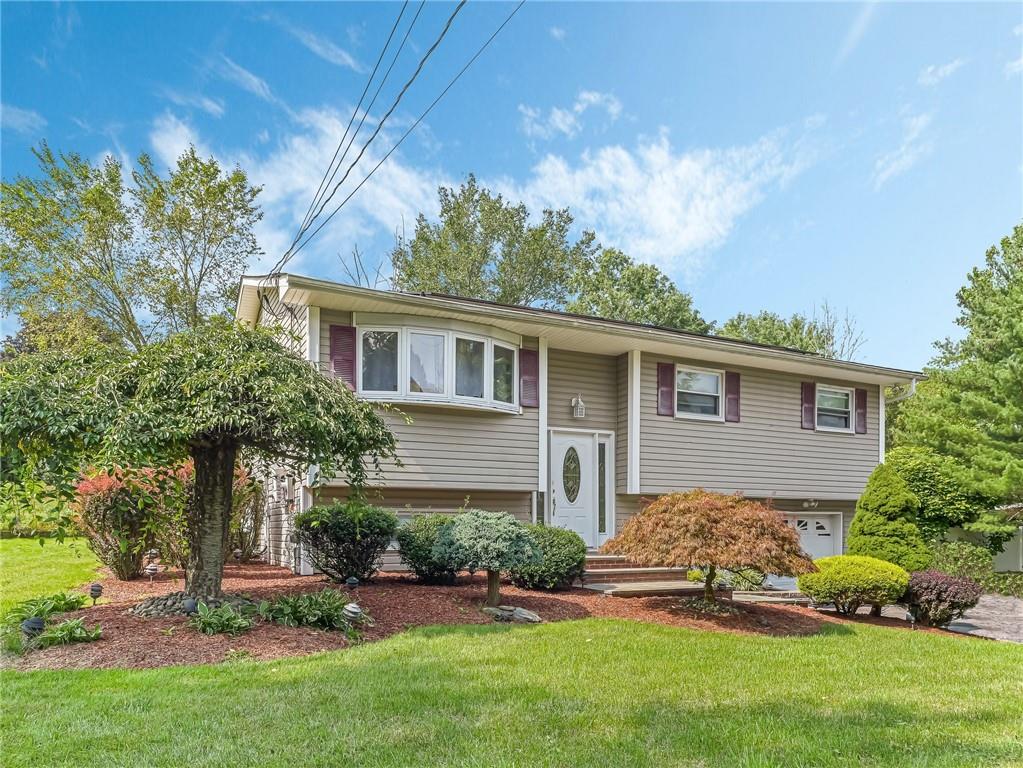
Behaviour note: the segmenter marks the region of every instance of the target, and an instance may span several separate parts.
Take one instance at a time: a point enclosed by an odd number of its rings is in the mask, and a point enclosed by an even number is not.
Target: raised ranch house
[[[910,384],[920,373],[828,359],[800,351],[611,320],[447,296],[387,292],[286,274],[273,278],[243,277],[236,316],[250,326],[275,322],[265,307],[285,305],[304,354],[327,375],[343,379],[361,398],[395,405],[412,423],[391,412],[384,414],[398,441],[402,466],[389,465],[370,494],[373,502],[404,515],[456,510],[466,504],[574,530],[593,548],[607,540],[648,499],[667,492],[697,488],[770,500],[799,532],[805,552],[817,558],[842,552],[856,501],[871,471],[884,456],[884,386]],[[289,537],[292,514],[316,503],[345,496],[349,490],[339,478],[316,484],[315,467],[307,477],[272,477],[269,496],[267,542],[270,562],[306,572],[310,567]]]

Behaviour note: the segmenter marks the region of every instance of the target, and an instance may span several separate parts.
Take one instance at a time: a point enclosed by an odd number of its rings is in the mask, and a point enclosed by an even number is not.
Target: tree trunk
[[[229,531],[235,463],[237,447],[233,442],[224,441],[192,446],[191,454],[194,461],[194,487],[191,512],[187,527],[189,551],[185,580],[185,592],[200,600],[220,596],[224,563],[224,552]]]
[[[710,565],[707,572],[704,585],[704,597],[705,601],[713,603],[715,600],[714,588],[713,583],[716,576],[716,569],[714,565]]]
[[[872,604],[870,612],[870,616],[874,617],[878,617],[882,616],[882,606],[879,604]]]
[[[487,570],[487,592],[486,607],[497,607],[500,602],[499,586],[500,588],[499,571]]]

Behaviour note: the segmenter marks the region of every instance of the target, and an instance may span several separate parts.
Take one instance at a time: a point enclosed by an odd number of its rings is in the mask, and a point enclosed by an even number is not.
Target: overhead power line
[[[307,225],[301,229],[297,239],[301,239],[313,222],[317,219],[359,162],[378,135],[409,89],[421,73],[432,55],[439,46],[450,29],[457,16],[468,0],[461,0],[447,20],[440,33],[421,59],[417,67],[395,98],[376,126],[373,132],[361,148],[358,154],[345,171],[342,177],[334,186],[331,192],[321,203]],[[275,268],[275,272],[279,272],[296,252],[292,245],[285,253]]]
[[[444,88],[434,100],[360,182],[334,209],[297,247],[289,250],[282,262],[281,268],[303,248],[341,209],[372,176],[427,116],[479,57],[517,13],[525,3],[525,0],[520,0],[513,10]]]

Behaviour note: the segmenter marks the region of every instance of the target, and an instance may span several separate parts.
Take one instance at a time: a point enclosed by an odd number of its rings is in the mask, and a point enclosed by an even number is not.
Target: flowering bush
[[[859,607],[867,604],[880,606],[897,601],[904,594],[909,582],[909,574],[899,566],[873,557],[849,555],[839,555],[816,560],[817,572],[798,576],[798,588],[816,602],[822,604],[833,603],[840,614],[855,614]]]
[[[159,483],[156,474],[152,472],[117,469],[113,471],[89,474],[77,484],[75,491],[75,522],[94,554],[121,580],[132,579],[141,573],[144,553],[155,544],[161,510],[157,496]]]
[[[928,570],[912,574],[904,600],[917,623],[929,626],[945,626],[976,605],[982,593],[982,587],[971,579],[957,577],[937,570]]]
[[[798,535],[785,521],[781,514],[765,505],[736,495],[727,495],[696,490],[661,496],[628,521],[618,536],[605,543],[601,551],[625,555],[630,561],[649,566],[686,568],[701,568],[707,601],[714,601],[714,585],[719,576],[719,570],[742,572],[748,569],[790,576],[813,571],[814,565],[801,549]]]
[[[529,534],[540,553],[540,559],[534,563],[525,563],[510,569],[510,576],[515,585],[529,589],[556,589],[570,587],[576,579],[581,578],[585,568],[586,544],[576,532],[561,528],[541,525],[532,525],[527,527]]]

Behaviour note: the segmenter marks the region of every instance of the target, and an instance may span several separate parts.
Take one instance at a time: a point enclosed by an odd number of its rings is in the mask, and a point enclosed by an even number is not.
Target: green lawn
[[[74,588],[94,578],[99,562],[81,540],[68,540],[63,545],[49,539],[41,547],[37,539],[0,539],[0,616],[12,605],[26,599]]]
[[[754,638],[610,620],[593,619],[531,627],[440,627],[414,631],[356,649],[279,662],[237,662],[215,666],[153,670],[4,673],[1,731],[10,765],[197,766],[514,766],[554,765],[639,766],[1006,766],[1023,764],[1023,647],[870,627],[829,627],[822,635],[805,639]]]
[[[142,671],[0,672],[0,764],[14,766],[375,766],[688,766],[735,768],[743,766],[1023,766],[1023,646],[858,625],[828,626],[822,635],[800,639],[750,637],[609,620],[593,619],[537,626],[438,627],[414,631],[345,651],[276,662],[248,662]],[[22,597],[50,592],[88,580],[95,564],[86,551],[22,541],[1,541],[3,587]]]

